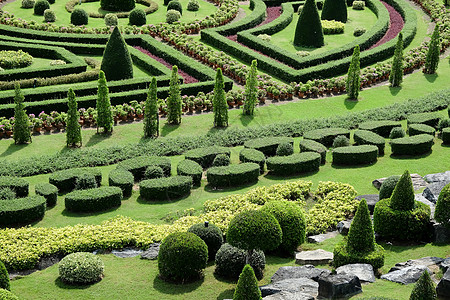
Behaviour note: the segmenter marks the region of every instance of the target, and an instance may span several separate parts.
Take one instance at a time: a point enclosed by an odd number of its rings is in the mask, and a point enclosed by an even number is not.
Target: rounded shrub
[[[9,188],[15,192],[16,197],[21,198],[19,197],[24,197],[28,196],[29,190],[29,183],[25,179],[18,177],[4,176],[0,176],[0,188]]]
[[[134,178],[131,172],[121,169],[113,169],[109,174],[109,179],[108,177],[109,185],[109,186],[113,186],[121,188],[124,197],[129,197],[132,193],[132,191],[134,183]]]
[[[110,27],[119,25],[118,24],[118,19],[117,15],[112,13],[109,13],[104,16],[105,25]]]
[[[383,137],[388,137],[392,129],[396,127],[401,127],[400,123],[396,121],[384,120],[380,120],[382,121],[370,121],[361,123],[358,125],[359,129],[364,130],[366,130],[374,132]]]
[[[129,11],[135,8],[135,0],[100,0],[100,5],[103,10],[119,12],[124,12]]]
[[[10,290],[10,283],[9,274],[5,266],[1,260],[0,263],[0,289]],[[0,298],[1,299],[3,299],[4,298]]]
[[[346,147],[350,145],[350,140],[346,136],[340,135],[339,134],[333,141],[332,148]]]
[[[436,205],[435,214],[435,219],[442,224],[447,227],[450,228],[450,184],[447,184],[441,191],[438,198]]]
[[[40,183],[35,186],[35,191],[36,195],[38,195],[42,196],[46,199],[46,203],[47,207],[52,207],[56,205],[58,193],[58,188],[55,186],[51,184],[47,183]]]
[[[192,177],[193,185],[193,186],[197,187],[201,185],[201,182],[203,171],[202,167],[196,162],[188,159],[186,159],[182,161],[177,165],[177,174],[181,176],[188,176]]]
[[[220,277],[226,279],[232,280],[234,281],[238,280],[240,274],[246,262],[246,251],[233,246],[225,242],[220,248],[217,253],[215,257],[215,274]],[[255,273],[256,278],[259,280],[263,278],[263,271],[265,267],[265,256],[263,251],[258,250],[253,252],[250,258],[249,263],[252,267]]]
[[[76,252],[68,255],[62,259],[59,263],[59,275],[62,281],[69,284],[88,284],[97,282],[101,280],[103,276],[104,268],[104,264],[100,257],[88,252]]]
[[[361,27],[356,27],[353,32],[353,35],[356,37],[362,36],[367,30],[365,29],[367,28]]]
[[[275,156],[278,146],[283,143],[288,143],[293,144],[294,140],[292,138],[286,137],[267,137],[265,138],[260,138],[249,140],[244,142],[244,147],[247,148],[254,149],[262,152],[267,156]]]
[[[23,198],[13,199],[2,201],[0,201],[0,226],[8,226],[25,225],[40,220],[44,217],[46,209],[46,199],[41,196],[36,195]]]
[[[185,159],[188,159],[197,162],[204,169],[211,167],[214,160],[217,155],[221,154],[225,154],[230,157],[231,152],[229,148],[225,147],[213,146],[209,147],[206,147],[198,148],[190,150],[185,153]]]
[[[430,135],[426,134],[420,134],[418,135],[395,139],[391,140],[391,149],[393,155],[419,155],[424,154],[430,152],[434,143],[434,137]]]
[[[187,232],[177,232],[168,235],[161,243],[158,259],[158,268],[161,277],[166,280],[184,283],[184,282],[201,278],[203,271],[206,267],[208,259],[208,247],[202,239],[193,233]]]
[[[102,174],[99,169],[91,168],[76,168],[72,169],[69,169],[56,172],[50,175],[49,179],[49,183],[55,185],[60,193],[69,192],[76,188],[77,178],[87,174],[93,175],[95,178],[98,186],[100,186],[102,179]]]
[[[198,11],[199,9],[199,4],[198,0],[189,0],[187,7],[187,10],[190,11]]]
[[[352,8],[355,10],[364,10],[365,8],[365,2],[363,1],[353,1]]]
[[[123,161],[117,165],[117,169],[123,169],[132,173],[135,181],[139,181],[143,179],[146,171],[149,166],[157,166],[162,168],[165,177],[170,176],[171,172],[171,162],[168,157],[146,156],[141,156]]]
[[[432,127],[424,124],[410,124],[408,127],[408,132],[409,136],[412,136],[422,134],[428,134],[434,136],[436,132],[435,128]]]
[[[0,200],[7,200],[16,198],[16,194],[11,188],[7,187],[4,187],[0,188]]]
[[[226,166],[230,165],[230,158],[228,155],[224,154],[218,154],[214,159],[212,165],[214,167]]]
[[[276,151],[276,155],[279,156],[288,156],[293,154],[294,152],[293,146],[291,143],[287,142],[282,142],[284,143],[279,144]]]
[[[322,129],[318,129],[310,131],[304,133],[303,137],[306,139],[313,140],[322,144],[328,147],[332,146],[334,140],[337,136],[342,135],[348,138],[350,138],[350,131],[344,128],[324,128]]]
[[[55,0],[47,0],[50,4],[54,4],[55,2]]]
[[[145,11],[139,8],[136,8],[132,10],[129,15],[129,24],[132,25],[141,26],[145,24],[146,24],[146,15]]]
[[[393,127],[389,135],[390,140],[391,139],[394,139],[401,138],[406,136],[406,134],[403,128],[401,127]]]
[[[188,176],[174,176],[172,177],[168,177],[145,180],[141,182],[139,186],[141,199],[149,200],[167,200],[180,198],[189,195],[192,185],[192,177]]]
[[[385,199],[390,198],[395,188],[395,187],[400,179],[401,176],[399,175],[392,175],[385,179],[381,185],[379,192],[379,199]]]
[[[208,254],[209,260],[214,260],[217,252],[223,244],[223,233],[218,227],[211,223],[205,222],[206,223],[201,223],[191,226],[187,231],[195,234],[201,238],[206,244],[208,248]]]
[[[89,17],[86,11],[80,8],[75,8],[71,14],[71,24],[78,26],[83,25],[87,25]]]
[[[357,146],[358,145],[372,145],[377,146],[379,155],[383,155],[384,154],[385,144],[386,143],[385,139],[381,136],[373,132],[364,130],[356,130],[354,133],[354,140]]]
[[[304,152],[300,153],[296,153],[288,156],[283,156],[269,157],[266,162],[267,168],[271,174],[282,176],[299,174],[318,171],[320,166],[321,161],[321,157],[318,153],[312,152]]]
[[[181,3],[177,0],[172,0],[168,3],[167,7],[167,11],[171,10],[175,10],[178,11],[182,16],[182,7]]]
[[[33,8],[35,4],[35,0],[22,0],[22,4],[21,7],[27,9]]]
[[[241,150],[239,154],[239,158],[242,163],[248,163],[246,162],[254,163],[258,164],[260,167],[260,174],[264,173],[265,159],[266,161],[265,156],[262,152],[255,149],[245,148]]]
[[[47,22],[55,22],[56,20],[56,16],[55,12],[51,9],[46,9],[44,12],[44,21]]]
[[[315,152],[321,155],[321,164],[325,164],[326,160],[326,158],[327,148],[322,144],[312,140],[304,139],[299,142],[300,152]]]
[[[168,10],[166,14],[166,22],[170,24],[171,24],[177,21],[181,18],[181,15],[179,11],[175,10]]]
[[[448,128],[444,128],[442,131],[441,137],[443,142],[443,144],[445,144],[449,145],[450,143],[450,127]]]
[[[433,300],[437,299],[436,289],[435,285],[432,280],[428,271],[424,271],[417,282],[416,282],[410,296],[409,300]]]
[[[208,170],[206,175],[208,183],[212,187],[230,187],[237,186],[258,181],[260,169],[259,165],[252,163],[244,163],[240,164],[218,167],[213,167]]]
[[[96,179],[94,175],[92,174],[81,174],[80,176],[76,178],[75,189],[78,190],[93,189],[98,187]]]
[[[65,207],[68,211],[77,212],[94,212],[103,211],[112,208],[117,207],[121,205],[121,201],[123,197],[122,191],[119,187],[109,186],[97,188],[82,190],[77,190],[66,195],[65,200]]]
[[[377,162],[378,154],[378,147],[371,145],[362,145],[358,146],[354,146],[342,147],[333,149],[332,154],[333,160],[333,164],[340,165],[357,165],[372,164]]]
[[[148,166],[145,171],[144,175],[144,179],[151,179],[160,178],[164,177],[164,172],[162,168],[158,166],[154,165],[152,166]]]
[[[347,264],[364,263],[371,264],[374,269],[380,269],[384,264],[384,248],[376,243],[374,246],[374,250],[369,252],[362,253],[358,252],[349,252],[347,248],[347,237],[344,237],[344,240],[337,244],[334,249],[333,254],[334,254],[333,261],[333,266],[337,268],[337,267],[342,266]]]
[[[48,9],[50,9],[50,3],[46,0],[37,0],[34,5],[34,14],[42,16],[43,15],[45,10]]]

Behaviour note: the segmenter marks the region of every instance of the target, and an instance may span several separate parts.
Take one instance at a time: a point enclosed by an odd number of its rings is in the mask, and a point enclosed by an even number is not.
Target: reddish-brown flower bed
[[[370,47],[369,49],[371,49],[379,46],[389,41],[398,35],[402,29],[404,25],[404,21],[400,14],[393,7],[386,3],[382,1],[382,2],[387,9],[389,13],[390,17],[390,24],[388,29],[384,36],[375,44]]]

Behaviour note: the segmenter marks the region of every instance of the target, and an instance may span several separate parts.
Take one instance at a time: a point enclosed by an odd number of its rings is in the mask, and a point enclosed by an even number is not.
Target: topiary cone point
[[[119,27],[115,27],[108,41],[104,51],[102,60],[101,69],[105,74],[107,81],[116,80],[120,80],[133,78],[133,71],[132,60],[128,50],[127,45],[118,28]]]
[[[349,252],[369,252],[374,250],[374,246],[375,242],[374,237],[374,232],[366,200],[362,199],[360,202],[349,230],[348,237],[348,248]]]
[[[407,169],[401,177],[394,190],[392,194],[390,203],[390,207],[395,210],[402,210],[406,211],[414,209],[414,203],[415,199],[413,186],[410,174]]]

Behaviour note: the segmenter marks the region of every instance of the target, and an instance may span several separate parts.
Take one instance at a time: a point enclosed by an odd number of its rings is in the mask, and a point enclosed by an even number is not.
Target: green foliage
[[[0,188],[9,188],[15,192],[15,197],[19,198],[28,196],[29,190],[29,185],[28,181],[22,178],[17,177],[5,176],[1,176],[0,179]]]
[[[414,190],[412,180],[409,172],[406,169],[396,185],[390,199],[390,207],[394,210],[399,210],[408,211],[414,209],[415,198],[414,194]]]
[[[147,167],[144,174],[144,179],[151,179],[160,178],[164,177],[164,172],[162,168],[158,166],[155,165],[151,165]]]
[[[299,142],[300,152],[315,152],[321,155],[321,164],[325,164],[326,160],[326,158],[327,148],[322,144],[313,140],[305,139],[304,139]]]
[[[258,164],[260,167],[260,174],[264,173],[265,160],[265,156],[262,152],[255,149],[254,149],[245,148],[240,151],[239,156],[239,160],[243,163],[248,163],[246,162],[254,163]]]
[[[307,0],[304,5],[299,17],[297,24],[293,43],[295,46],[314,47],[320,47],[324,45],[324,41],[323,32],[319,15],[316,4],[314,0]]]
[[[19,298],[9,291],[4,289],[0,288],[0,299],[5,300],[19,300]]]
[[[419,155],[423,154],[428,153],[432,150],[432,147],[434,143],[434,137],[430,135],[426,134],[421,134],[413,136],[400,138],[391,140],[390,145],[391,143],[391,150],[393,155]]]
[[[7,187],[4,187],[0,188],[0,200],[7,200],[16,198],[16,193],[11,188]]]
[[[182,7],[181,3],[177,0],[172,0],[168,3],[167,7],[167,11],[172,10],[170,9],[178,11],[182,16],[183,11],[182,13]]]
[[[65,207],[68,211],[77,212],[94,212],[103,211],[112,208],[120,206],[122,198],[123,198],[122,191],[119,187],[109,186],[94,188],[93,189],[77,190],[72,192],[66,195],[65,200]]]
[[[374,246],[374,250],[369,252],[361,253],[363,252],[349,252],[347,245],[347,237],[344,237],[344,239],[336,245],[333,251],[334,256],[333,261],[333,266],[336,268],[347,264],[364,263],[371,264],[374,269],[380,269],[384,264],[384,248],[376,243]]]
[[[333,140],[332,148],[346,147],[350,145],[350,140],[346,136],[340,135],[339,136],[335,136],[337,137]]]
[[[294,152],[293,146],[291,143],[287,142],[282,142],[284,143],[280,143],[277,148],[276,153],[277,156],[285,156],[292,155]]]
[[[445,128],[450,127],[450,118],[443,118],[445,119],[440,119],[438,124],[437,129],[438,131],[442,131]]]
[[[303,152],[301,153],[297,153],[287,156],[280,156],[270,157],[266,160],[267,168],[271,174],[282,176],[296,175],[311,172],[315,172],[319,170],[321,160],[321,156],[317,153],[313,152]]]
[[[390,140],[391,139],[394,139],[401,138],[406,136],[406,134],[403,128],[401,127],[393,127],[389,135]]]
[[[185,158],[196,162],[201,165],[204,169],[208,168],[213,165],[212,164],[216,156],[220,154],[225,154],[229,156],[230,156],[231,152],[229,148],[225,147],[213,146],[209,147],[206,147],[189,150],[190,151],[185,152]]]
[[[21,8],[30,9],[28,8],[33,8],[35,4],[35,1],[33,0],[22,0],[22,3]]]
[[[55,22],[56,20],[56,16],[55,12],[51,9],[46,9],[44,12],[44,21],[47,22]]]
[[[228,108],[225,95],[223,75],[222,71],[219,67],[216,74],[214,92],[213,104],[214,120],[214,127],[228,127]]]
[[[105,74],[107,80],[110,81],[129,79],[133,78],[133,66],[130,54],[128,50],[126,42],[122,36],[118,27],[115,27],[107,43],[104,51],[102,60],[101,69]]]
[[[113,26],[117,26],[118,24],[118,18],[116,14],[112,13],[109,13],[104,16],[105,25],[109,27]]]
[[[195,234],[201,238],[206,244],[208,248],[208,253],[209,261],[214,260],[217,252],[223,244],[223,233],[216,225],[209,223],[206,226],[206,223],[199,223],[190,227],[187,231]]]
[[[231,187],[238,186],[249,183],[253,183],[258,181],[260,167],[254,163],[242,163],[242,164],[214,167],[209,168],[206,174],[208,183],[212,187]]]
[[[386,143],[385,139],[381,136],[373,132],[364,130],[356,130],[354,133],[354,140],[356,145],[373,145],[377,146],[379,155],[383,155],[384,153],[385,143]]]
[[[428,50],[425,60],[425,64],[424,67],[423,72],[427,74],[433,74],[436,72],[439,62],[440,58],[439,57],[441,48],[440,39],[439,29],[439,25],[436,25],[435,27],[429,43]]]
[[[161,244],[158,259],[158,266],[161,277],[167,280],[183,283],[189,280],[195,280],[202,277],[202,271],[206,266],[208,258],[208,247],[202,239],[193,233],[187,232],[179,232],[168,235]]]
[[[80,8],[76,8],[72,11],[70,19],[71,23],[72,24],[76,26],[87,25],[89,20],[89,16],[87,12],[84,9]]]
[[[82,174],[82,175],[76,178],[76,180],[75,189],[78,190],[93,189],[98,187],[95,176],[91,174]]]
[[[159,123],[157,97],[157,82],[155,77],[153,77],[151,82],[145,104],[144,119],[144,137],[146,138],[151,137],[155,137],[159,136]]]
[[[27,67],[31,65],[33,61],[33,57],[29,54],[28,53],[21,50],[15,51],[2,50],[1,52],[0,50],[0,67],[4,69],[14,69]],[[15,82],[12,82],[13,87],[14,86],[18,84]]]
[[[186,159],[180,162],[177,166],[177,174],[183,176],[188,176],[192,177],[194,187],[197,187],[201,185],[201,182],[203,171],[202,167],[196,162],[192,160]]]
[[[102,179],[102,174],[100,170],[93,168],[76,168],[72,169],[69,169],[56,172],[51,174],[49,178],[49,183],[55,185],[58,189],[60,193],[71,192],[76,186],[77,178],[82,176],[88,174],[95,176],[96,180],[98,186],[100,186]]]
[[[230,165],[230,158],[228,155],[224,154],[218,154],[214,159],[212,165],[214,167],[226,166]]]
[[[169,85],[170,86],[169,91],[169,95],[167,99],[167,109],[168,113],[167,116],[167,120],[168,124],[177,125],[181,123],[181,116],[182,110],[179,78],[178,75],[178,68],[175,64],[172,68],[172,74]]]
[[[450,228],[450,184],[447,184],[442,190],[440,194],[439,195],[436,205],[435,216],[434,216],[436,220],[437,221]]]
[[[408,127],[408,132],[409,136],[412,136],[422,134],[427,134],[433,136],[434,136],[436,132],[435,128],[432,127],[424,124],[410,124]]]
[[[78,107],[74,92],[71,87],[68,92],[68,108],[67,112],[66,133],[66,143],[67,147],[75,147],[79,145],[81,146],[82,142],[81,127],[78,121],[79,117]]]
[[[141,26],[145,24],[146,24],[146,14],[144,10],[139,8],[136,8],[132,10],[129,15],[129,23],[130,25]]]
[[[176,199],[189,195],[192,187],[192,177],[188,176],[175,176],[171,177],[168,177],[152,179],[141,181],[139,185],[140,191],[140,197],[147,201],[154,200],[159,200],[157,201]]]
[[[100,0],[100,5],[103,10],[111,11],[115,11],[119,12],[124,11],[124,12],[132,10],[135,6],[135,0]]]
[[[4,201],[0,201],[0,226],[5,227],[21,225],[26,225],[36,221],[41,220],[44,216],[46,209],[46,199],[41,196],[30,196],[25,198],[11,199]]]
[[[294,140],[289,137],[285,137],[279,136],[277,137],[267,137],[252,139],[248,140],[244,142],[244,147],[257,150],[261,152],[266,156],[275,156],[276,154],[277,149],[281,143],[288,143],[293,144]]]
[[[357,10],[364,10],[365,6],[365,2],[363,1],[353,1],[352,8],[352,9]]]
[[[348,138],[350,138],[350,132],[348,129],[342,128],[335,128],[329,127],[331,128],[324,128],[307,131],[303,134],[304,139],[307,139],[315,141],[320,143],[328,147],[332,146],[334,140],[337,136],[342,135]]]
[[[47,183],[40,183],[35,186],[35,191],[36,195],[38,195],[42,196],[46,199],[46,203],[47,207],[52,207],[56,205],[58,193],[58,188],[55,186],[51,184]]]
[[[134,177],[135,181],[139,181],[143,179],[147,167],[152,166],[157,166],[162,168],[164,172],[164,176],[170,176],[171,172],[171,162],[168,157],[152,156],[137,156],[139,157],[132,158],[121,162],[117,165],[117,169],[124,169],[132,173]]]
[[[25,144],[31,142],[31,136],[29,120],[28,116],[26,113],[24,103],[23,105],[24,97],[19,84],[15,84],[15,89],[14,104],[15,102],[14,124],[13,128],[14,136],[13,134],[15,144]]]
[[[109,174],[108,180],[109,182],[109,186],[115,186],[121,188],[124,197],[128,197],[131,196],[134,183],[134,178],[132,173],[126,170],[120,169],[113,169]]]
[[[111,109],[111,105],[109,95],[109,91],[106,80],[104,71],[100,71],[99,74],[97,98],[96,107],[98,115],[97,120],[97,132],[101,127],[105,133],[112,132],[114,122]],[[105,55],[104,58],[105,61]]]
[[[348,15],[347,14],[347,5],[345,0],[325,0],[323,6],[321,17],[322,20],[334,20],[339,21],[345,23],[347,22]]]
[[[340,34],[344,33],[345,25],[344,23],[338,21],[330,20],[322,20],[321,22],[324,36],[325,35]]]
[[[347,74],[346,91],[349,99],[353,100],[357,100],[358,98],[360,87],[360,52],[359,45],[357,45],[354,49],[354,50],[351,61]]]
[[[442,137],[441,135],[443,143],[443,144],[447,144],[446,145],[450,144],[450,127],[446,128],[445,127],[442,131]]]
[[[333,160],[333,164],[340,165],[357,165],[372,164],[377,162],[378,152],[378,148],[373,145],[362,145],[358,146],[353,146],[341,147],[333,149],[332,154]]]
[[[367,28],[361,27],[356,27],[354,30],[353,35],[356,37],[362,36],[367,30],[365,29]],[[353,1],[356,2],[360,2],[358,1]]]
[[[374,233],[366,200],[362,199],[355,214],[355,216],[350,227],[348,235],[348,241],[347,248],[349,252],[354,253],[361,252],[363,253],[373,251],[375,248],[375,242]]]
[[[199,4],[198,0],[189,0],[187,7],[187,10],[190,11],[198,11],[199,9]]]
[[[441,116],[435,112],[429,112],[427,113],[422,113],[412,114],[407,117],[407,122],[408,126],[411,124],[424,124],[432,127],[437,128],[438,125],[440,120],[441,120]]]
[[[254,109],[257,104],[258,95],[258,91],[257,68],[257,61],[253,59],[250,70],[246,78],[246,81],[244,93],[244,98],[243,115],[254,115]]]
[[[50,8],[50,3],[46,0],[37,0],[34,5],[34,14],[42,16],[43,15],[45,10]]]
[[[394,53],[394,56],[391,69],[389,79],[390,84],[391,82],[391,86],[396,87],[400,86],[401,83],[403,78],[403,36],[401,32],[400,32],[398,36],[398,39]]]
[[[5,266],[1,260],[0,263],[0,289],[8,290],[9,292],[10,288],[10,283],[9,274]],[[2,297],[1,299],[3,299]]]
[[[181,15],[179,11],[175,10],[172,9],[172,10],[167,11],[166,16],[166,22],[170,24],[171,24],[178,21],[181,17]]]
[[[424,271],[414,286],[409,299],[412,300],[433,300],[437,299],[437,296],[435,286],[432,280],[428,271]]]
[[[248,264],[246,264],[240,276],[233,296],[233,300],[258,300],[262,299],[261,292],[258,287],[258,283],[254,272],[252,267]]]
[[[401,176],[399,175],[392,175],[392,176],[387,177],[381,185],[379,192],[379,199],[385,199],[390,198]]]
[[[65,257],[60,261],[58,266],[60,279],[64,282],[71,284],[88,284],[100,281],[102,279],[104,270],[104,264],[100,257],[94,254],[86,252],[78,252],[70,254]]]
[[[401,129],[401,125],[398,121],[388,120],[380,120],[378,121],[372,121],[364,122],[359,124],[358,127],[360,130],[364,130],[371,131],[381,136],[386,138],[389,137],[390,133],[394,127],[395,128],[400,127]]]

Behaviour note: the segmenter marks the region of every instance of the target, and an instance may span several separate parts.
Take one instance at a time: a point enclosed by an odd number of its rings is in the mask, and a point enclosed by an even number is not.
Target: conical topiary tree
[[[127,45],[118,28],[119,27],[115,27],[108,41],[104,51],[103,56],[101,67],[101,70],[105,72],[105,75],[108,81],[120,80],[133,78],[133,69],[132,60],[128,50]]]
[[[158,115],[157,92],[157,83],[156,78],[153,77],[150,85],[145,104],[144,119],[144,138],[153,137],[157,137],[159,134],[159,119]]]
[[[181,95],[180,90],[180,85],[178,75],[178,69],[175,64],[172,69],[172,74],[169,85],[169,95],[167,99],[167,122],[170,124],[177,125],[181,123],[182,105]]]
[[[428,271],[425,270],[416,283],[413,289],[409,299],[412,300],[432,300],[437,299],[436,289]]]
[[[98,87],[96,107],[98,115],[97,122],[97,133],[100,127],[102,127],[105,133],[112,132],[114,122],[111,109],[111,105],[109,95],[109,91],[106,80],[104,71],[100,71],[99,74]]]
[[[14,123],[13,130],[14,136],[13,136],[15,144],[23,144],[31,142],[31,137],[30,124],[29,119],[24,108],[25,107],[23,103],[24,97],[20,88],[20,84],[15,84],[15,92],[14,101],[15,105],[14,114]]]
[[[401,84],[403,76],[403,38],[402,33],[399,33],[398,39],[395,50],[390,74],[389,79],[389,81],[393,87],[397,87]]]
[[[295,46],[314,47],[318,48],[324,45],[324,39],[322,27],[321,22],[317,8],[314,0],[306,0],[298,20],[297,24],[294,38],[294,42],[293,42]]]
[[[219,67],[216,74],[214,93],[213,104],[214,118],[214,127],[228,127],[228,109],[227,105],[225,92],[224,87],[224,81],[222,71]]]
[[[322,20],[335,20],[341,22],[346,23],[348,18],[346,0],[325,0],[324,4],[323,5],[321,17]]]
[[[360,48],[358,44],[354,49],[351,62],[349,68],[347,76],[346,87],[347,94],[349,99],[356,100],[357,100],[358,96],[359,96],[360,84]]]
[[[71,87],[68,92],[68,106],[66,128],[66,146],[71,147],[81,146],[82,142],[81,127],[79,123],[79,114],[77,106],[76,97],[74,92]]]
[[[348,243],[347,248],[349,252],[369,252],[374,250],[375,241],[373,228],[366,200],[362,199],[360,202],[354,218],[351,225],[348,235]]]
[[[257,61],[253,59],[249,73],[247,74],[244,94],[245,101],[244,99],[243,114],[246,115],[253,115],[254,113],[254,109],[256,105],[258,95],[258,91],[257,84],[258,86],[257,75]]]
[[[414,191],[412,181],[409,173],[407,169],[401,177],[394,190],[392,194],[390,203],[390,207],[395,210],[403,210],[405,211],[414,209],[414,200],[415,202]]]
[[[429,74],[434,74],[438,68],[440,51],[440,44],[439,27],[440,26],[436,25],[433,32],[429,45],[424,67],[423,72]]]
[[[246,264],[243,269],[241,274],[240,274],[238,282],[233,296],[233,300],[258,300],[262,299],[260,290],[258,287],[258,283],[254,272],[252,267],[248,264]]]
[[[0,263],[0,289],[10,290],[10,281],[8,272],[5,266],[1,260]]]
[[[450,228],[450,183],[449,183],[442,189],[440,193],[436,204],[435,215],[435,219],[442,224],[447,227]]]

